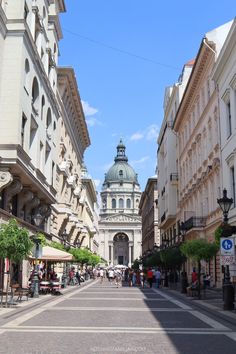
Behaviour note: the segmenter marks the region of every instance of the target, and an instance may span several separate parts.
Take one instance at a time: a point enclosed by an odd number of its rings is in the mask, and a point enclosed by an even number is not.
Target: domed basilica
[[[114,265],[121,264],[130,266],[136,258],[139,258],[141,254],[141,241],[142,237],[141,226],[141,218],[138,214],[139,210],[138,208],[141,196],[140,186],[137,179],[137,175],[134,170],[128,163],[128,159],[125,153],[125,146],[121,140],[117,147],[117,154],[114,160],[113,166],[106,172],[101,194],[102,207],[100,211],[99,231],[100,239],[100,248],[99,252],[102,257],[107,260],[109,265]]]

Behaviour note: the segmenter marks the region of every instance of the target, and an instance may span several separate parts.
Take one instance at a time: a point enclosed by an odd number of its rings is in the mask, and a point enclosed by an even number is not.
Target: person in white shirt
[[[104,270],[102,269],[100,269],[100,282],[102,283],[103,282],[104,274]]]

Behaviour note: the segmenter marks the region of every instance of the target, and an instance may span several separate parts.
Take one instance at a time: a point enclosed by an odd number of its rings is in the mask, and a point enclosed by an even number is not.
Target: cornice
[[[236,19],[234,19],[233,23],[223,46],[220,53],[215,65],[212,76],[214,81],[218,82],[223,74],[225,70],[225,65],[233,50],[236,46]]]
[[[73,105],[74,110],[76,113],[76,117],[74,117],[74,119],[79,135],[82,131],[83,144],[85,149],[91,144],[88,131],[82,106],[78,88],[75,76],[74,70],[71,68],[66,67],[62,68],[63,67],[59,67],[57,68],[58,78],[58,86],[63,86],[67,87],[70,98]],[[62,96],[61,99],[64,106],[63,98]],[[72,116],[70,119],[71,120]]]
[[[204,43],[204,39],[203,39],[196,59],[186,87],[176,115],[175,120],[173,125],[173,129],[177,132],[180,126],[183,121],[183,117],[196,94],[197,88],[200,81],[203,73],[208,64],[208,60],[212,58],[214,54]]]

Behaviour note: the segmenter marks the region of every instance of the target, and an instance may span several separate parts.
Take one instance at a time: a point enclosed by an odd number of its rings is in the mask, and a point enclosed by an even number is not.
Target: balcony
[[[192,217],[190,218],[184,222],[184,226],[183,224],[185,230],[187,231],[194,228],[200,228],[205,227],[206,223],[206,218],[204,217]]]

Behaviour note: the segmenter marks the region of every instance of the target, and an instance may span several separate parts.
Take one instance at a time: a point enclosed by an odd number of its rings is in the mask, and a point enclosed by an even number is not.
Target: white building
[[[219,98],[220,122],[221,159],[222,170],[221,177],[221,192],[219,196],[222,197],[222,190],[226,187],[229,198],[233,198],[233,204],[229,212],[229,223],[232,225],[236,225],[236,191],[235,187],[236,179],[236,106],[236,20],[234,20],[219,57],[216,63],[213,75],[213,80],[215,81],[218,91]],[[236,275],[236,267],[235,265],[231,267],[231,275]],[[236,238],[234,235],[235,240],[236,242]]]
[[[118,264],[131,265],[133,261],[141,256],[141,240],[142,236],[141,229],[141,218],[138,214],[140,209],[138,209],[141,195],[140,187],[137,179],[137,175],[133,169],[128,163],[128,159],[125,153],[125,147],[121,139],[117,147],[117,155],[115,158],[115,162],[106,174],[101,194],[102,207],[100,211],[99,231],[100,243],[99,254],[110,264],[114,265]]]
[[[178,169],[177,142],[177,134],[172,130],[175,117],[192,69],[194,61],[190,61],[184,65],[182,73],[177,83],[170,87],[166,88],[164,99],[164,116],[158,139],[157,172],[158,170],[158,223],[160,230],[160,242],[163,243],[162,239],[170,245],[176,243],[179,230],[176,220],[178,196],[178,182],[179,178]]]

